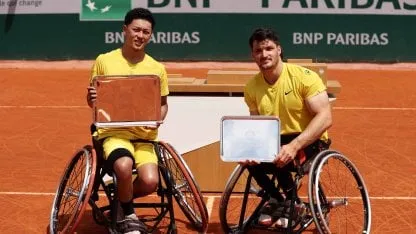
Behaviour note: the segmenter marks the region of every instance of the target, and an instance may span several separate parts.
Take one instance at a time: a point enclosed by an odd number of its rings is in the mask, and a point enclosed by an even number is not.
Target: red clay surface
[[[46,233],[53,197],[64,166],[75,150],[90,142],[89,129],[91,114],[85,103],[85,93],[88,81],[90,62],[81,62],[69,66],[55,65],[51,63],[36,64],[9,62],[0,64],[0,115],[3,119],[0,123],[0,213],[0,233]],[[416,233],[416,216],[412,215],[416,207],[416,163],[414,159],[416,144],[416,74],[409,65],[364,66],[350,66],[349,70],[346,65],[333,64],[329,66],[328,79],[337,79],[343,86],[333,109],[334,126],[329,130],[333,143],[332,148],[339,150],[350,158],[356,164],[365,180],[371,199],[373,224],[371,233]],[[208,68],[218,68],[222,64],[208,63],[201,63],[197,66],[192,65],[167,63],[168,73],[179,73],[187,77],[205,78]],[[78,229],[78,233],[106,233],[105,229],[94,223],[88,208]],[[206,194],[206,199],[214,199],[208,233],[222,233],[218,216],[219,196],[209,197],[213,194]],[[194,233],[180,210],[175,209],[180,233]],[[254,68],[252,64],[238,64],[235,68]]]

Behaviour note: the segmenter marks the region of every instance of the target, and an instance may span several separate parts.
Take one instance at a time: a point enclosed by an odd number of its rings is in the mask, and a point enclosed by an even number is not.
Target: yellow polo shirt
[[[266,82],[261,72],[247,82],[244,91],[244,99],[250,111],[256,111],[261,115],[276,116],[280,119],[282,135],[294,134],[298,134],[304,131],[314,116],[308,110],[304,100],[326,90],[326,88],[318,74],[299,65],[284,63],[282,72],[276,83],[271,85]],[[326,141],[328,140],[328,134],[326,130],[319,139]]]

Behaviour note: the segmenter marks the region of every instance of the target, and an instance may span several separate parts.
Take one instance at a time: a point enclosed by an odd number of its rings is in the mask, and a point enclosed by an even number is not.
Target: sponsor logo
[[[123,20],[125,15],[127,11],[131,9],[131,0],[81,0],[81,5],[80,20],[90,20],[94,21],[107,20],[111,20],[116,21]]]

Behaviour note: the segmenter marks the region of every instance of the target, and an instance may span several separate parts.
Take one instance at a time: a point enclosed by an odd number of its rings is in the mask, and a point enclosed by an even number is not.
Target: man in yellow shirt
[[[332,125],[332,115],[326,88],[319,76],[314,72],[298,65],[283,63],[282,58],[282,48],[278,37],[271,29],[259,28],[254,31],[249,40],[252,56],[261,71],[246,83],[244,94],[244,99],[249,109],[250,115],[268,115],[279,117],[281,125],[281,148],[273,163],[244,162],[259,185],[271,194],[272,198],[264,208],[258,223],[265,225],[283,225],[277,216],[283,215],[281,207],[291,198],[289,192],[296,188],[290,171],[294,170],[294,160],[296,156],[301,160],[312,157],[322,150],[329,147],[330,141],[328,137],[327,129]],[[276,175],[279,184],[283,190],[283,196],[271,182],[265,173],[272,173]]]
[[[100,128],[94,134],[96,138],[103,141],[103,153],[106,161],[106,165],[113,169],[116,175],[118,184],[118,193],[120,204],[125,216],[123,221],[124,233],[141,233],[134,230],[142,230],[142,225],[135,214],[132,201],[136,197],[145,196],[155,191],[159,182],[158,160],[152,144],[140,143],[131,144],[131,140],[137,139],[156,140],[157,136],[157,128],[143,127],[127,127],[125,128],[116,128],[112,129]],[[92,69],[90,84],[94,76],[101,75],[120,75],[151,74],[156,75],[160,78],[161,100],[161,108],[162,120],[166,117],[168,109],[167,96],[169,94],[166,71],[163,65],[155,60],[145,52],[145,47],[149,42],[155,25],[155,21],[152,14],[149,10],[142,8],[135,8],[128,12],[125,17],[123,28],[124,42],[121,48],[116,49],[107,53],[101,54],[97,57]],[[91,108],[96,98],[96,90],[91,84],[88,88],[87,98],[88,104]],[[139,172],[137,177],[132,184],[132,167],[137,168]]]

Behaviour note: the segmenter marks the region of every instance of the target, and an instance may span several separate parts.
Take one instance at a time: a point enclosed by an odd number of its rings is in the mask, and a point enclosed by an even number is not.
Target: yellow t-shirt
[[[244,99],[250,111],[256,111],[261,115],[276,116],[280,119],[282,135],[294,134],[298,134],[304,131],[314,116],[308,110],[304,100],[326,90],[326,88],[318,74],[299,65],[284,63],[282,72],[277,81],[273,85],[267,84],[261,72],[247,82],[244,91]],[[328,134],[326,130],[320,138],[320,140],[328,141]]]
[[[117,49],[98,56],[92,68],[92,71],[90,79],[90,83],[92,83],[93,78],[98,75],[133,75],[146,74],[157,75],[160,79],[161,96],[167,96],[169,93],[167,75],[164,65],[155,60],[150,56],[146,54],[143,60],[136,64],[129,63],[122,55],[121,49]],[[142,127],[130,127],[126,128],[100,128],[97,132],[98,138],[101,139],[110,136],[116,136],[128,139],[140,139],[155,140],[157,137],[157,130],[146,129]]]

